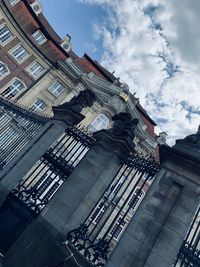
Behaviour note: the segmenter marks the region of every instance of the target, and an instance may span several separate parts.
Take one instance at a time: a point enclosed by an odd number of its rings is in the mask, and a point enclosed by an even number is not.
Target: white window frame
[[[62,83],[58,82],[60,81],[55,81],[48,89],[48,90],[53,96],[57,97],[63,92],[65,88]],[[62,87],[62,90],[60,92],[58,91],[59,87]],[[55,89],[55,85],[58,84],[58,85]]]
[[[11,0],[13,1],[8,0],[9,3],[12,7],[16,5],[20,0]]]
[[[35,31],[32,35],[32,36],[37,44],[40,45],[45,44],[43,43],[47,42],[47,39],[45,35],[39,30]],[[40,42],[40,40],[42,36],[42,40]],[[40,34],[40,38],[39,36]]]
[[[109,118],[106,114],[102,113],[100,113],[91,123],[88,128],[89,131],[94,132],[99,131],[103,129],[105,129],[109,126],[110,122]],[[99,127],[98,123],[98,119],[100,119],[100,117],[105,117],[103,118],[107,119],[107,121],[106,125],[102,126],[104,127]]]
[[[45,103],[46,102],[40,99],[36,99],[32,104],[30,110],[35,112],[41,112],[45,110],[47,108],[47,104]],[[42,110],[40,107],[41,106],[36,106],[36,103],[37,101],[41,101],[42,103],[40,104],[45,104],[45,106]],[[33,110],[34,106],[36,108]]]
[[[9,51],[9,53],[15,61],[19,63],[20,64],[24,62],[24,61],[30,57],[30,53],[26,50],[28,49],[25,49],[23,45],[20,43],[18,44],[13,48]],[[16,58],[17,57],[12,54],[21,46],[27,53],[27,54],[24,58],[20,60]]]
[[[0,64],[3,64],[7,70],[6,74],[5,72],[1,77],[0,75],[0,80],[4,79],[6,76],[10,74],[10,71],[7,65],[1,61],[0,60]]]
[[[3,94],[3,97],[10,99],[12,99],[13,98],[21,92],[25,90],[26,88],[26,86],[24,82],[19,79],[15,77],[15,78],[12,79],[3,89],[1,93],[2,96]],[[12,91],[11,91],[5,95],[4,94],[4,93],[8,88],[10,86],[14,83],[15,80],[17,80],[22,83],[24,87],[23,89],[18,91],[14,96],[9,98],[10,94]],[[11,90],[15,90],[18,88],[15,88]]]
[[[3,42],[0,40],[1,47],[2,46],[3,46],[7,45],[10,41],[14,39],[15,36],[13,34],[10,30],[8,26],[5,24],[7,23],[4,23],[0,25],[0,31],[3,27],[7,27],[8,30],[11,34],[11,35],[8,39]]]
[[[37,61],[32,62],[26,69],[25,69],[27,73],[35,79],[38,79],[46,70],[44,66]],[[32,68],[34,64],[38,64],[43,68],[45,69],[39,74],[41,75],[35,75],[35,73],[37,69],[33,72],[31,71],[31,67]]]

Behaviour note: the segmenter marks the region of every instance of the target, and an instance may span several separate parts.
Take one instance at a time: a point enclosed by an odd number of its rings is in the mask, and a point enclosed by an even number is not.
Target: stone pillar
[[[80,113],[84,107],[91,106],[95,99],[94,93],[88,90],[84,90],[86,91],[81,91],[79,95],[68,102],[61,105],[57,107],[53,107],[53,111],[54,115],[46,124],[41,130],[20,152],[0,174],[1,185],[0,186],[5,188],[9,191],[14,188],[19,181],[27,172],[41,157],[48,149],[65,131],[68,126],[77,124],[83,120],[86,117]]]
[[[134,129],[138,123],[137,118],[133,121],[128,113],[122,113],[113,117],[114,125],[112,129],[100,131],[94,134],[96,141],[92,147],[87,153],[69,177],[42,212],[39,216],[24,232],[10,250],[7,256],[7,266],[11,266],[19,258],[21,262],[21,265],[25,267],[40,266],[52,265],[59,262],[56,255],[53,261],[49,256],[52,249],[54,254],[60,252],[56,244],[60,240],[66,240],[67,233],[74,228],[79,226],[86,218],[98,201],[114,177],[120,166],[120,162],[123,157],[127,158],[130,153],[134,151],[134,145],[132,141]],[[22,243],[24,247],[28,247],[27,251],[23,253],[23,247],[20,247]],[[37,230],[38,236],[35,235],[33,229]],[[61,258],[67,256],[63,254]],[[40,250],[36,249],[40,246]],[[52,244],[54,241],[54,247]],[[49,245],[51,242],[51,248]],[[30,256],[32,260],[31,264]]]
[[[161,168],[153,184],[144,199],[141,205],[132,219],[117,247],[113,253],[110,260],[107,265],[109,267],[158,267],[171,267],[176,257],[192,221],[195,213],[200,203],[200,137],[197,142],[196,134],[181,140],[177,140],[176,145],[172,148],[165,145],[161,147]]]

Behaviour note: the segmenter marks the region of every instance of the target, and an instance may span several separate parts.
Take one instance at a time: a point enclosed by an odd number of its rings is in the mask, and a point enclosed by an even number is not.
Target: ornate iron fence
[[[85,133],[84,131],[74,127],[69,127],[61,137],[50,148],[30,170],[20,182],[15,189],[11,191],[12,193],[25,203],[38,215],[41,211],[69,176],[75,167],[87,152],[93,141],[93,138]]]
[[[200,207],[199,207],[191,225],[191,226],[183,243],[181,247],[173,267],[199,267],[200,265]]]
[[[147,160],[138,156],[133,156],[126,161],[121,167],[109,186],[95,207],[86,219],[80,226],[80,227],[69,232],[67,238],[66,245],[69,243],[93,265],[98,267],[104,266],[134,214],[142,199],[149,188],[159,168],[158,164],[151,159]]]
[[[42,127],[48,120],[48,118],[36,114],[29,111],[24,107],[22,107],[15,103],[13,103],[0,97],[0,169],[3,169],[17,154],[35,135]]]

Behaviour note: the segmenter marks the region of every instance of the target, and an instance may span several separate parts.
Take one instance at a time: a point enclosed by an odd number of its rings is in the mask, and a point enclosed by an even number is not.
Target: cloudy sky
[[[136,92],[136,96],[140,98],[141,103],[158,125],[158,131],[166,131],[168,135],[168,140],[169,144],[173,144],[174,140],[196,131],[197,127],[200,122],[200,70],[200,0],[173,0],[169,1],[165,0],[59,0],[59,5],[55,6],[55,0],[41,0],[44,9],[44,13],[54,28],[62,37],[66,33],[71,34],[73,46],[74,50],[81,56],[85,51],[95,59],[99,60],[103,66],[107,68],[111,71],[115,71],[116,76],[120,77],[120,81],[128,83],[131,92]]]

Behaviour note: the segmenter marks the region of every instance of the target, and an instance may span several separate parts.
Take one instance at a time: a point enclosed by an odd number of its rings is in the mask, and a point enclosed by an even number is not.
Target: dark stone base
[[[52,226],[48,225],[46,221],[40,217],[36,219],[29,225],[12,246],[6,254],[3,260],[3,267],[61,267],[78,267],[76,260],[80,266],[85,267],[92,267],[74,248],[70,245],[66,247],[63,243],[66,238],[63,236],[55,229]],[[73,254],[73,256],[70,255]]]
[[[63,108],[62,106],[57,106],[59,107],[52,107],[54,114],[53,120],[59,120],[63,121],[68,124],[72,125],[76,125],[82,121],[85,117],[84,115],[80,113],[73,110],[72,108],[68,107]]]

